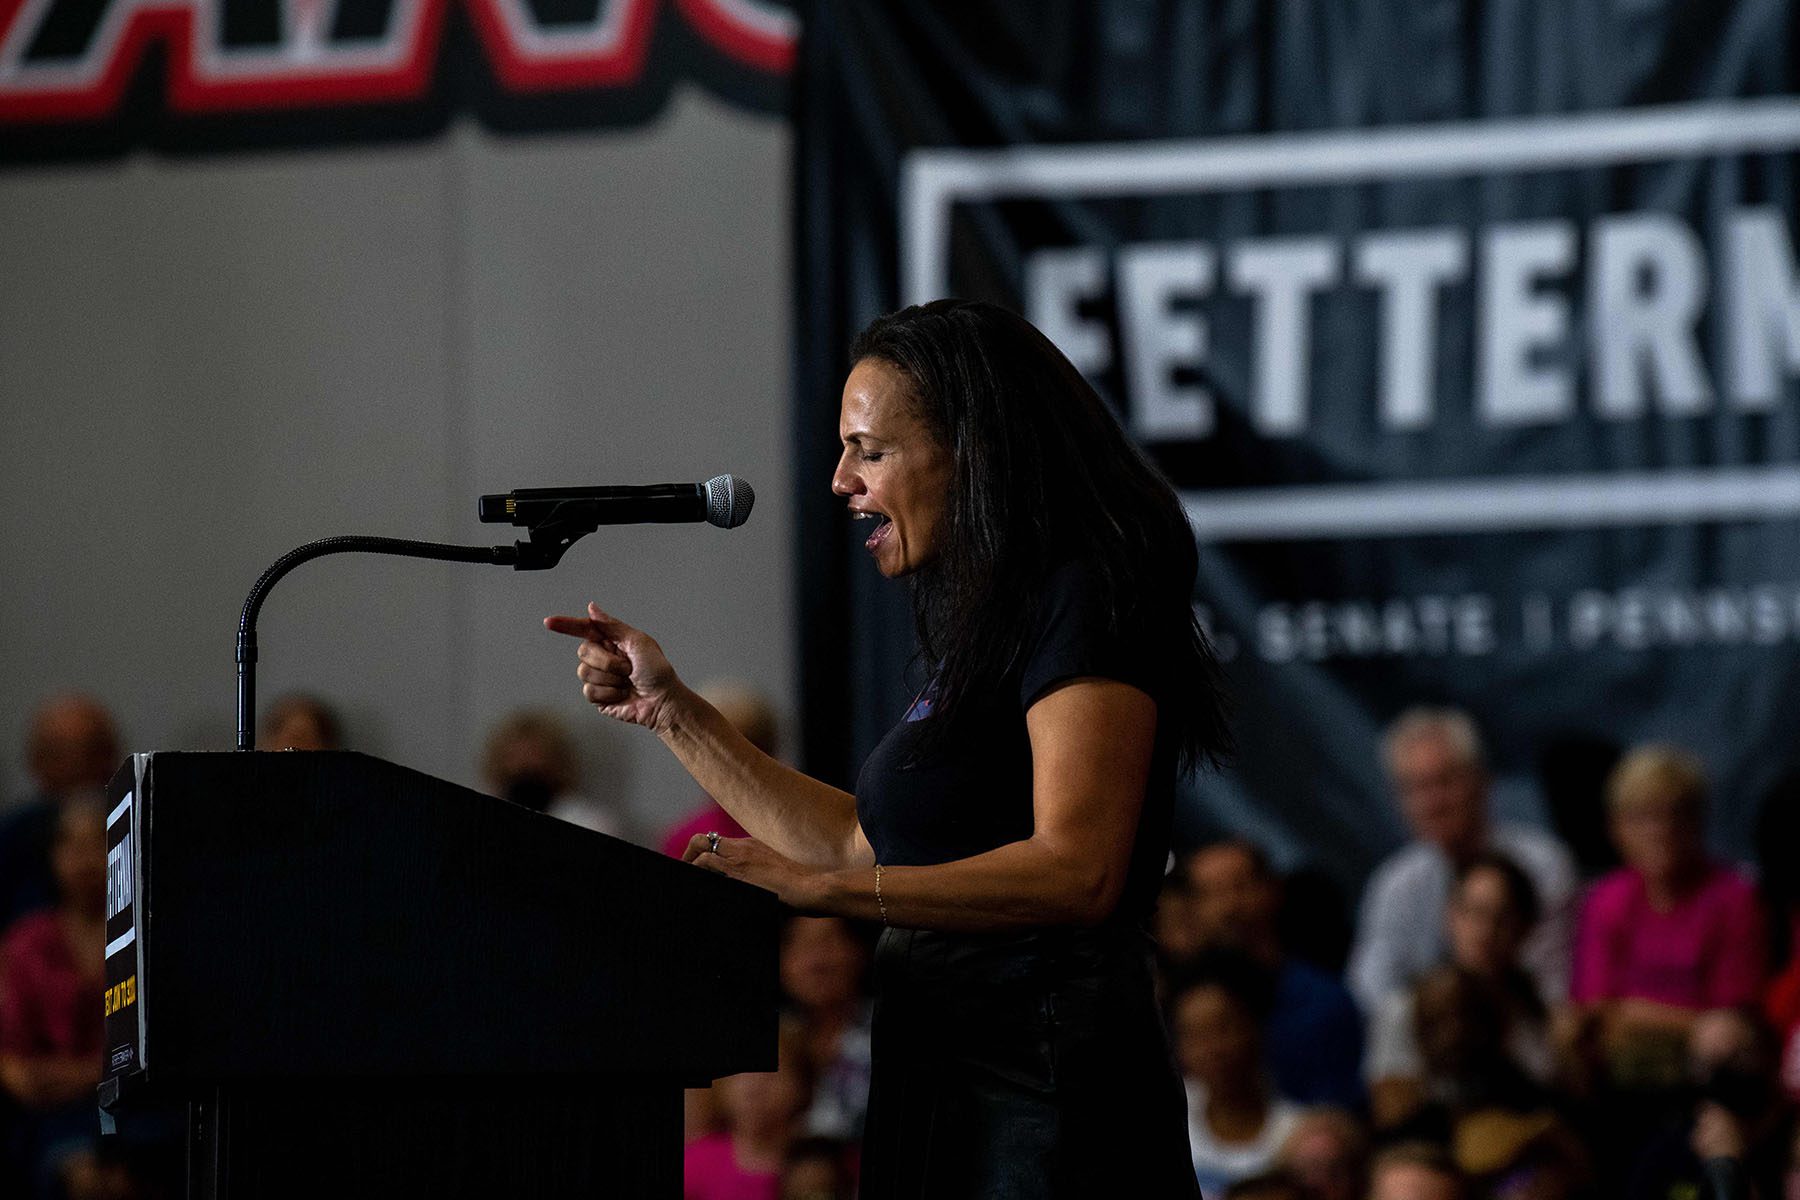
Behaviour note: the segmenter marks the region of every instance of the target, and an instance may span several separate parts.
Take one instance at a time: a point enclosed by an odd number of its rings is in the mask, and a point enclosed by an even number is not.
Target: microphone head
[[[713,477],[705,483],[707,502],[707,521],[717,527],[729,529],[741,525],[747,520],[754,502],[754,491],[747,482],[726,474]]]

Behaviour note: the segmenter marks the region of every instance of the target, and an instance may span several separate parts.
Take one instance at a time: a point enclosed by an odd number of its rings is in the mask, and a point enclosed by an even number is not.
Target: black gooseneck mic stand
[[[573,500],[558,505],[530,528],[530,539],[507,546],[470,546],[374,536],[338,536],[313,541],[289,551],[268,567],[253,585],[242,608],[236,641],[237,681],[237,751],[253,749],[255,717],[255,666],[258,658],[256,624],[263,603],[275,583],[300,564],[329,554],[361,552],[434,560],[508,566],[516,570],[552,569],[575,541],[598,528],[604,514],[600,506],[592,501]]]

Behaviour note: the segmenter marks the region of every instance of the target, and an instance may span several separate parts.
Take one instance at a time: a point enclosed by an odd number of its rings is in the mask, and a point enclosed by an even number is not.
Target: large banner
[[[1244,828],[1287,852],[1324,849],[1352,880],[1400,836],[1376,758],[1379,729],[1405,705],[1450,702],[1473,710],[1490,740],[1502,815],[1541,816],[1538,763],[1570,746],[1670,738],[1701,753],[1716,783],[1715,833],[1723,850],[1747,854],[1760,791],[1796,758],[1800,668],[1800,271],[1796,255],[1796,10],[1785,2],[1479,3],[973,3],[930,10],[871,2],[817,5],[800,65],[799,482],[805,548],[808,757],[846,775],[910,695],[901,679],[912,650],[903,594],[874,580],[826,489],[848,336],[879,311],[945,294],[988,298],[1024,312],[1090,377],[1180,489],[1202,548],[1195,598],[1231,668],[1243,751],[1234,771],[1200,781],[1183,829]]]

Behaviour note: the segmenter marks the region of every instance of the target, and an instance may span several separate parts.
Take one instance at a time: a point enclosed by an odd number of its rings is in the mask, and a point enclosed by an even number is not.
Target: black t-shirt
[[[1164,693],[1164,668],[1174,631],[1140,627],[1111,631],[1091,566],[1069,561],[1054,570],[1034,608],[1021,665],[964,710],[954,735],[921,759],[918,754],[921,723],[929,718],[929,688],[865,761],[856,788],[858,818],[879,862],[885,865],[930,865],[968,857],[1032,836],[1032,763],[1025,711],[1055,684],[1077,677],[1101,677],[1128,683],[1159,700]],[[1125,889],[1114,919],[1147,925],[1168,853],[1176,764],[1174,744],[1162,722],[1159,705],[1159,725]]]

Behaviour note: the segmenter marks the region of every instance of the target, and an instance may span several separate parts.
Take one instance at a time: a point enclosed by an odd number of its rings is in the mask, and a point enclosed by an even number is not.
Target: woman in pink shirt
[[[20,917],[0,941],[0,1099],[9,1096],[25,1114],[26,1155],[39,1192],[44,1195],[74,1193],[76,1182],[119,1178],[118,1168],[102,1166],[95,1157],[99,1128],[94,1096],[101,1077],[103,1015],[98,999],[103,989],[106,898],[106,806],[102,795],[83,793],[60,801],[51,859],[59,897],[57,906]]]
[[[1709,858],[1704,847],[1705,778],[1697,758],[1679,749],[1651,744],[1630,752],[1608,782],[1607,800],[1612,835],[1625,865],[1596,882],[1586,900],[1576,939],[1571,999],[1596,1021],[1600,1044],[1614,1069],[1664,1059],[1658,1048],[1679,1046],[1700,1011],[1756,1003],[1766,974],[1763,917],[1752,885],[1739,874]]]

